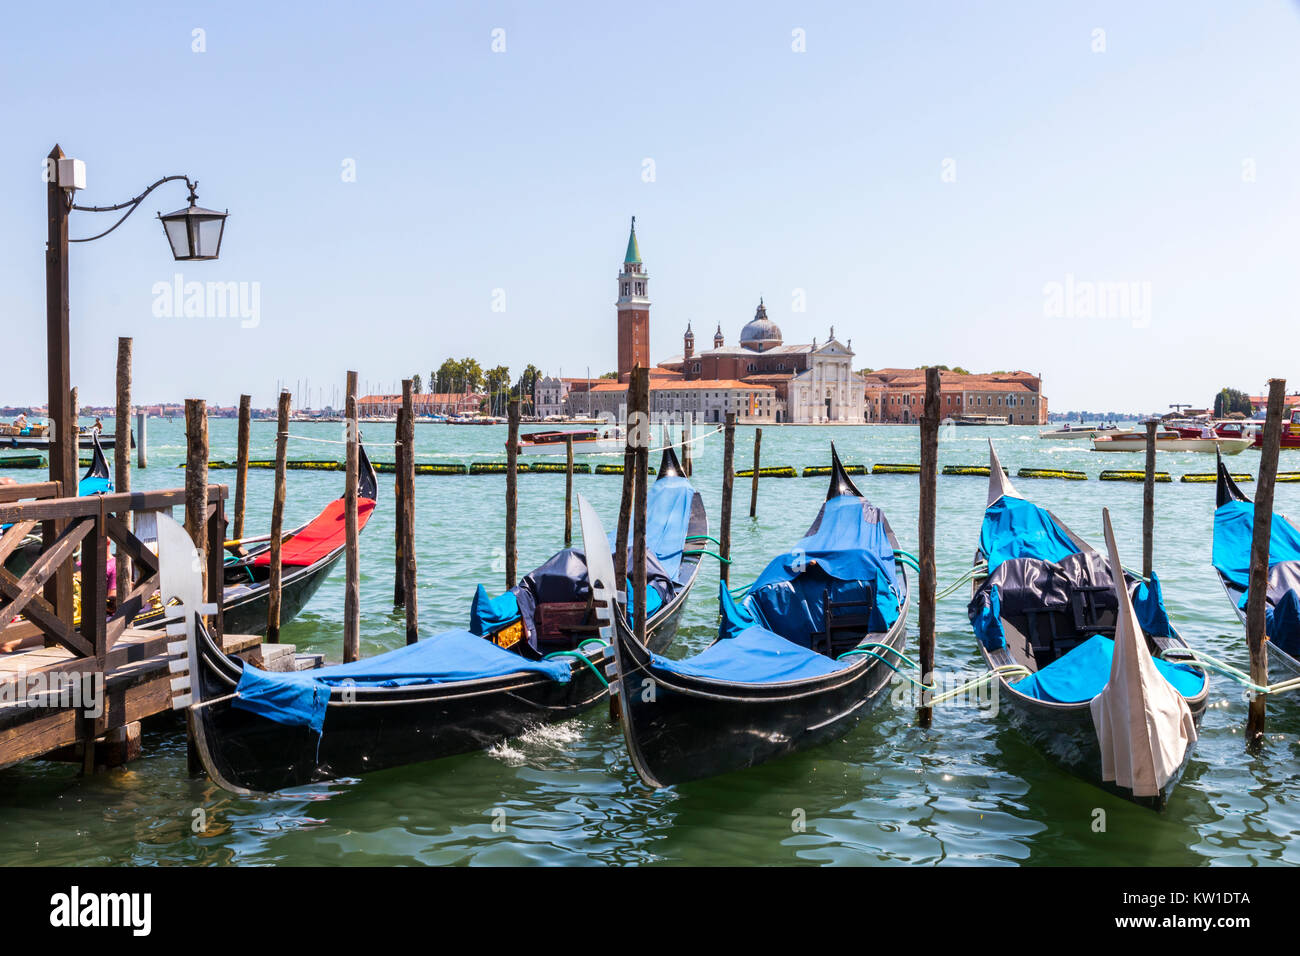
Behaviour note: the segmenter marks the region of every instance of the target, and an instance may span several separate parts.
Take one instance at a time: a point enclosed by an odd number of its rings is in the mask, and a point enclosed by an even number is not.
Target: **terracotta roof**
[[[701,380],[692,381],[682,380],[666,380],[658,382],[652,382],[652,388],[660,390],[745,390],[749,391],[764,390],[773,390],[773,386],[735,380]]]

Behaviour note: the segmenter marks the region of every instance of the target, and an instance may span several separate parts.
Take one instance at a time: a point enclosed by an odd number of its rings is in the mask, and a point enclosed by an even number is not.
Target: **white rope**
[[[683,446],[697,443],[720,433],[725,429],[723,425],[713,430],[690,438],[682,442],[651,448],[647,453],[661,453],[668,448],[676,449]],[[485,456],[490,457],[504,457],[506,452],[470,452],[461,454],[445,453],[434,453],[444,459],[481,459]],[[279,436],[307,442],[336,445],[348,445],[348,440],[334,440],[288,433],[278,433]],[[583,452],[579,450],[575,454],[582,454],[588,457],[622,457],[626,451],[604,452]],[[384,447],[401,447],[402,442],[380,443],[366,441],[367,447],[379,448]]]
[[[346,440],[333,440],[306,436],[289,433],[278,433],[279,436],[303,441],[318,443],[338,445],[346,445],[350,442]],[[400,447],[401,442],[387,443],[367,442],[362,442],[369,447]]]

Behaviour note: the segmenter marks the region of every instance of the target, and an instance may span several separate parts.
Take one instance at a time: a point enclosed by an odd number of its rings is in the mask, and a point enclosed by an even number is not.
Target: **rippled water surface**
[[[1296,783],[1300,704],[1270,703],[1268,745],[1259,757],[1243,752],[1244,703],[1238,687],[1216,676],[1195,756],[1167,811],[1156,816],[1056,770],[1004,723],[971,707],[939,708],[931,729],[918,728],[910,706],[885,703],[844,740],[752,770],[659,792],[640,784],[603,707],[564,724],[541,728],[492,750],[258,799],[235,798],[186,774],[184,735],[174,728],[146,732],[144,757],[128,767],[81,779],[69,765],[34,763],[0,772],[0,862],[11,864],[233,863],[254,864],[624,864],[1083,864],[1120,865],[1297,862],[1290,836],[1300,824],[1300,784]],[[503,586],[503,477],[416,477],[421,630],[465,626],[474,585],[484,581],[495,594]],[[1210,566],[1214,485],[1178,483],[1180,474],[1213,470],[1212,457],[1162,453],[1159,464],[1176,482],[1157,486],[1156,562],[1171,617],[1192,645],[1245,667],[1244,638]],[[940,442],[940,464],[983,464],[991,436],[1007,468],[1061,467],[1085,470],[1090,481],[1019,480],[1019,489],[1098,545],[1102,508],[1110,507],[1125,563],[1141,561],[1141,484],[1097,482],[1103,467],[1141,467],[1140,455],[1092,453],[1084,443],[1049,443],[1028,428],[959,428]],[[748,483],[738,482],[733,535],[734,581],[746,581],[805,531],[825,494],[825,479],[763,480],[757,520],[748,519]],[[917,462],[918,431],[903,427],[764,429],[764,464],[826,465],[832,438],[848,463]],[[373,654],[402,644],[402,618],[393,612],[392,476],[380,476],[381,502],[361,541],[362,654]],[[977,538],[987,482],[978,477],[940,477],[937,538],[939,587],[968,569]],[[535,567],[563,543],[563,475],[520,477],[520,569]],[[306,609],[283,630],[283,641],[340,658],[343,563]],[[421,461],[501,458],[505,427],[416,426]],[[859,479],[864,494],[884,508],[905,549],[916,550],[917,477],[873,476]],[[962,594],[939,605],[937,667],[972,674],[979,665]],[[182,485],[183,422],[149,422],[150,467],[132,478],[137,489]],[[673,655],[706,647],[716,627],[717,564],[708,558],[688,605]],[[342,473],[289,472],[286,524],[306,521],[342,490]],[[721,440],[717,435],[697,445],[695,475],[716,535],[721,485]],[[612,526],[620,488],[618,477],[579,474],[574,482]],[[269,527],[272,472],[251,471],[248,533]],[[392,425],[372,424],[363,431],[375,461],[392,461]],[[212,457],[234,459],[235,422],[211,422]],[[338,445],[293,441],[291,458],[337,458]],[[273,456],[274,424],[254,424],[252,457]],[[1277,510],[1300,511],[1300,484],[1277,486]],[[321,439],[340,439],[341,425],[300,424],[293,433]],[[752,456],[752,428],[737,433],[738,468]],[[1256,472],[1259,455],[1251,450],[1233,459],[1234,470]],[[1283,452],[1283,469],[1300,470],[1300,452]],[[26,481],[39,472],[0,471]],[[233,472],[214,472],[213,481],[233,481]]]

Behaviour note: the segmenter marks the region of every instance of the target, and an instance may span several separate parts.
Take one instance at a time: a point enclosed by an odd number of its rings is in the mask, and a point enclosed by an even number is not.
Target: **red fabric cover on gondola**
[[[346,532],[345,501],[341,498],[333,501],[312,521],[300,531],[283,542],[281,556],[282,566],[305,566],[313,564],[344,544]],[[358,533],[365,526],[375,506],[375,500],[358,498]],[[271,560],[269,550],[251,562],[256,566],[269,566]]]

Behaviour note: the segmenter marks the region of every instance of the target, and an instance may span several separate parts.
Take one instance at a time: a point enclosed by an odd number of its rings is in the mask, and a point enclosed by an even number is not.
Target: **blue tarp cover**
[[[1139,581],[1131,597],[1139,624],[1146,635],[1154,637],[1169,637],[1174,634],[1163,601],[1162,589],[1157,573],[1152,570],[1150,584]]]
[[[471,604],[470,621],[470,631],[477,635],[485,635],[520,618],[520,610],[517,597],[513,592],[507,591],[495,598],[490,597],[484,586],[479,583]]]
[[[330,666],[311,671],[272,673],[244,665],[233,706],[256,713],[281,723],[313,727],[319,733],[323,725],[329,687],[351,684],[358,686],[398,686],[428,683],[441,683],[495,677],[520,672],[539,672],[558,682],[567,683],[571,673],[569,659],[530,661],[465,630],[448,631],[413,644],[351,663]]]
[[[1026,500],[1004,495],[987,508],[981,529],[980,546],[987,558],[990,573],[1005,560],[1021,557],[1030,557],[1055,562],[1080,550],[1047,511]]]
[[[990,588],[976,596],[982,599],[978,611],[972,620],[973,629],[985,647],[991,651],[1006,647],[1006,636],[1001,620],[1001,600],[998,586],[995,584]]]
[[[1096,635],[1037,672],[1010,685],[1022,694],[1044,701],[1062,703],[1079,703],[1091,700],[1104,689],[1109,680],[1115,641],[1102,635]],[[1204,680],[1202,673],[1188,666],[1154,658],[1158,670],[1183,697],[1190,698],[1200,693]]]
[[[824,592],[829,588],[834,602],[865,600],[873,605],[872,633],[885,633],[899,617],[900,589],[896,574],[894,552],[880,510],[862,498],[844,494],[824,503],[817,528],[790,550],[774,558],[755,581],[744,600],[744,609],[752,620],[798,644],[809,645],[812,635],[824,629]]]
[[[1227,580],[1243,588],[1248,586],[1251,544],[1253,535],[1254,506],[1252,502],[1230,501],[1215,510],[1212,562]],[[1282,516],[1275,513],[1271,525],[1269,567],[1284,561],[1300,560],[1300,532]]]
[[[653,481],[647,494],[647,511],[646,534],[647,547],[658,559],[670,578],[676,578],[682,561],[683,551],[687,549],[685,539],[688,532],[695,491],[689,481],[684,477],[666,476]]]
[[[78,496],[89,496],[102,493],[110,493],[115,489],[111,479],[94,476],[80,479],[78,487]]]
[[[655,665],[671,673],[737,683],[771,683],[799,680],[823,675],[844,669],[854,663],[853,659],[837,661],[793,643],[760,626],[750,626],[731,638],[720,639],[699,654],[682,660],[671,660],[652,654]]]
[[[1275,605],[1266,606],[1266,633],[1270,641],[1283,651],[1293,657],[1300,657],[1300,599],[1295,590],[1287,590],[1278,600]]]

